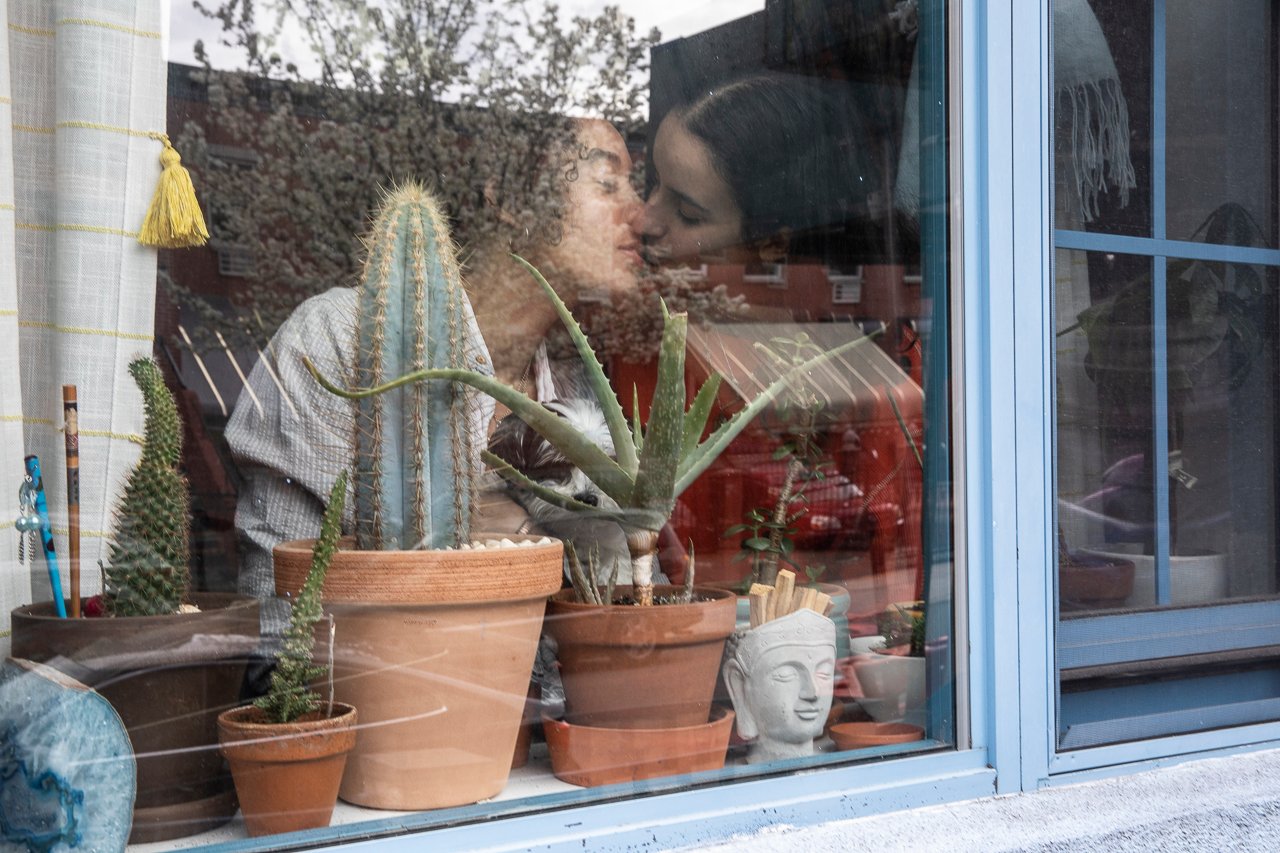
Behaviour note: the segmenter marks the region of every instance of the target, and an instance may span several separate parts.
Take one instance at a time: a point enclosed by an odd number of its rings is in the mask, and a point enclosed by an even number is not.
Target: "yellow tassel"
[[[161,154],[162,171],[157,187],[138,237],[140,244],[160,248],[184,248],[204,245],[210,237],[197,199],[189,172],[181,164],[181,158],[165,134],[158,137],[165,147]]]

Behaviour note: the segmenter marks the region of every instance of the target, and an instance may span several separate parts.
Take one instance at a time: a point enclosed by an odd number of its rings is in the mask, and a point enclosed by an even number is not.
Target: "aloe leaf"
[[[657,379],[648,421],[631,505],[641,508],[673,507],[675,482],[683,437],[685,408],[685,381],[684,370],[687,330],[687,314],[670,314],[663,304],[664,330],[659,357]]]
[[[612,521],[621,524],[628,520],[624,513],[600,508],[583,503],[543,485],[525,475],[505,460],[488,450],[483,450],[480,457],[492,470],[517,487],[525,489],[548,503],[563,509],[580,514],[585,517],[597,518]]]
[[[886,394],[886,396],[902,434],[905,438],[920,468],[923,470],[924,464],[920,450],[917,445],[894,397],[892,393]]]
[[[638,467],[637,449],[627,425],[626,417],[597,357],[585,335],[567,307],[541,273],[530,263],[518,255],[512,254],[513,258],[527,270],[546,294],[569,333],[579,354],[586,378],[599,404],[611,436],[620,467],[634,477]]]
[[[634,383],[633,385],[632,430],[635,442],[635,446],[638,453],[643,451],[643,426],[641,422],[638,388]]]
[[[543,405],[496,379],[469,370],[448,368],[428,369],[413,372],[373,388],[350,390],[336,385],[322,376],[308,358],[303,357],[304,365],[327,391],[348,399],[359,399],[376,395],[413,382],[431,379],[441,379],[463,383],[491,396],[525,421],[528,426],[560,450],[569,462],[581,469],[603,492],[625,507],[630,501],[633,485],[633,479],[593,441]]]
[[[683,436],[680,458],[685,459],[695,450],[707,423],[722,381],[721,374],[713,372],[698,390],[693,402],[684,417]]]
[[[747,405],[722,425],[683,460],[677,475],[673,497],[677,497],[714,461],[757,415],[761,413],[788,385],[809,371],[854,348],[871,340],[871,336],[863,336],[819,354],[788,371],[773,382]]]

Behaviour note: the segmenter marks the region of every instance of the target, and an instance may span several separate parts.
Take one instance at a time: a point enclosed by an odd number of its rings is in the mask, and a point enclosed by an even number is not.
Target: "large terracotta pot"
[[[333,616],[335,629],[334,672],[336,700],[359,708],[361,723],[339,794],[342,799],[366,807],[405,810],[424,810],[472,803],[499,794],[507,782],[540,634],[546,597],[561,587],[562,545],[556,543],[480,550],[367,552],[339,549],[327,573],[323,594],[325,610]],[[299,541],[278,545],[274,553],[277,594],[293,594],[299,590],[310,566],[312,542]]]
[[[572,589],[553,595],[548,608],[548,630],[556,641],[566,699],[566,719],[572,724],[618,728],[652,729],[707,724],[724,646],[735,625],[736,596],[730,591],[698,587],[692,604],[660,604],[646,607],[622,605],[603,606],[574,602]],[[679,587],[654,587],[655,597],[680,593]],[[628,587],[619,587],[616,596],[629,595]]]
[[[218,750],[217,715],[237,705],[247,659],[259,643],[258,601],[241,596],[216,593],[195,593],[189,597],[201,612],[159,616],[68,619],[55,617],[51,602],[21,607],[12,612],[12,656],[46,663],[98,691],[113,705],[127,727],[137,761],[138,791],[134,809],[131,844],[164,840],[201,832],[229,821],[237,810],[232,779]]]
[[[224,712],[217,718],[222,751],[230,765],[248,835],[256,836],[329,826],[348,752],[355,746],[357,713],[351,706],[335,703],[332,716],[313,714],[290,723],[270,723],[257,707],[245,706]]]

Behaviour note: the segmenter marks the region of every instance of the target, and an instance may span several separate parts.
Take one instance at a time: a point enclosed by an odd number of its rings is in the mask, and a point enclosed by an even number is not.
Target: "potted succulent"
[[[101,613],[100,618],[58,619],[51,603],[28,605],[13,612],[12,655],[46,663],[100,692],[116,708],[128,730],[137,760],[138,791],[133,814],[132,843],[160,840],[196,833],[231,819],[237,805],[231,779],[217,750],[216,715],[237,703],[245,666],[259,639],[258,602],[238,595],[190,592],[188,562],[189,492],[179,468],[182,430],[178,412],[158,366],[149,358],[138,358],[128,368],[143,393],[145,424],[142,455],[126,484],[117,508],[102,597],[86,601],[86,614]]]
[[[510,409],[582,471],[619,506],[610,516],[625,528],[632,561],[633,586],[602,590],[592,582],[552,596],[547,628],[556,640],[566,696],[567,718],[546,728],[555,761],[556,742],[590,741],[604,750],[605,773],[593,776],[590,758],[568,771],[576,782],[594,784],[703,768],[638,754],[642,743],[690,751],[704,759],[717,753],[722,764],[732,718],[726,711],[711,720],[711,701],[725,641],[734,628],[735,596],[725,589],[654,587],[652,572],[659,531],[671,515],[677,497],[709,466],[747,424],[799,376],[865,340],[861,338],[808,359],[786,371],[750,403],[703,438],[721,378],[715,373],[700,387],[687,411],[684,373],[687,315],[663,310],[664,327],[654,401],[646,428],[629,424],[592,348],[567,308],[537,269],[517,257],[554,305],[581,358],[589,386],[607,422],[617,459],[540,403],[486,375],[464,368],[423,368],[384,383],[340,389],[309,365],[316,378],[331,391],[361,401],[422,381],[459,381],[486,393]],[[603,512],[539,485],[487,450],[482,458],[505,478],[554,505],[601,516]],[[720,748],[682,746],[689,736],[704,729]]]
[[[337,701],[360,708],[361,728],[340,787],[340,798],[367,807],[416,810],[462,805],[497,795],[506,785],[525,705],[547,596],[561,587],[563,549],[558,541],[513,536],[506,539],[470,530],[470,505],[483,469],[475,429],[477,396],[448,377],[354,402],[356,437],[353,460],[354,538],[341,540],[323,584],[325,606],[335,624],[334,673]],[[414,369],[457,370],[478,364],[468,346],[475,325],[443,214],[422,186],[410,183],[391,191],[375,217],[357,303],[353,383],[372,385]],[[313,541],[278,544],[273,554],[276,589],[280,596],[297,596],[309,572]]]
[[[925,698],[925,619],[923,602],[890,605],[878,618],[881,641],[867,653],[854,656],[853,668],[864,695],[858,702],[877,722],[898,721],[922,706]]]
[[[267,693],[250,705],[226,711],[218,717],[220,743],[231,768],[248,834],[254,836],[327,826],[331,818],[347,756],[356,741],[357,709],[331,700],[324,704],[309,682],[331,673],[330,668],[312,664],[316,625],[322,617],[322,586],[340,536],[347,481],[346,473],[341,474],[331,492],[306,581],[292,607],[291,618]]]

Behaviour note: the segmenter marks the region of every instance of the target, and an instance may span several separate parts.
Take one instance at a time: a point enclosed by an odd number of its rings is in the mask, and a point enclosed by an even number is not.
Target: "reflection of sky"
[[[763,9],[764,0],[623,0],[613,0],[613,5],[620,5],[625,13],[635,18],[638,32],[644,33],[654,26],[661,31],[663,41],[690,35]],[[171,0],[168,12],[170,16],[168,54],[171,61],[194,65],[193,47],[196,41],[203,39],[215,67],[227,67],[236,64],[238,54],[218,46],[219,25],[194,9],[190,0]],[[608,0],[562,0],[560,6],[564,20],[578,14],[593,15],[609,4]],[[279,51],[286,61],[306,54],[299,41],[289,39],[287,33]],[[264,18],[267,4],[260,4]],[[215,6],[214,0],[206,0],[206,5]],[[542,3],[537,2],[534,8],[541,9]]]

